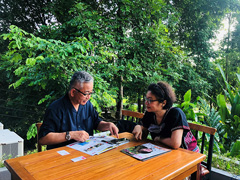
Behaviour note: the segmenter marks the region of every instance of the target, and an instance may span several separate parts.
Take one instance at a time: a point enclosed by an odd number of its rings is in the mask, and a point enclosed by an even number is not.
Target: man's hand
[[[118,133],[119,131],[119,130],[115,124],[111,122],[109,122],[101,121],[99,124],[97,129],[100,131],[110,131],[111,135],[115,135],[118,139],[119,137]]]
[[[142,126],[138,125],[136,125],[133,130],[132,133],[135,137],[137,140],[141,140],[142,138]]]
[[[115,137],[119,138],[118,131],[119,133],[119,130],[114,123],[109,122],[109,130],[111,134],[117,136]]]
[[[77,141],[84,142],[88,139],[89,139],[89,134],[85,131],[81,130],[83,131],[71,131],[69,132],[71,137],[71,139],[73,139]]]

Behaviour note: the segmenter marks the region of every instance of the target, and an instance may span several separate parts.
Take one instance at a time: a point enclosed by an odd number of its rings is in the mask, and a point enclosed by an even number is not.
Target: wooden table
[[[42,152],[11,159],[5,161],[5,165],[11,173],[12,179],[37,180],[53,180],[57,179],[72,180],[81,179],[85,180],[90,179],[90,180],[97,179],[120,179],[124,180],[128,179],[132,180],[141,179],[181,179],[192,174],[192,173],[197,172],[198,164],[206,158],[206,156],[202,154],[185,150],[180,148],[153,158],[142,162],[120,152],[121,149],[134,146],[148,142],[148,140],[144,141],[136,141],[131,133],[121,133],[119,137],[125,137],[132,140],[130,142],[104,153],[99,155],[91,156],[79,151],[67,147],[63,147]],[[88,159],[76,162],[70,160],[80,156],[84,156]],[[66,150],[71,154],[63,156],[56,152],[62,150]]]

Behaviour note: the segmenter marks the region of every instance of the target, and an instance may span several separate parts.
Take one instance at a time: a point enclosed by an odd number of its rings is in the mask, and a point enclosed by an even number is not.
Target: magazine
[[[128,148],[124,149],[123,149],[120,151],[130,156],[139,160],[144,161],[146,160],[154,157],[171,151],[170,149],[163,148],[158,146],[151,143],[148,143],[144,144]]]
[[[91,155],[97,155],[107,151],[116,147],[124,144],[129,142],[129,140],[125,138],[122,138],[118,139],[113,137],[107,136],[90,136],[90,137],[87,141],[83,142],[75,142],[71,144],[67,145],[67,147],[69,147],[85,153]]]

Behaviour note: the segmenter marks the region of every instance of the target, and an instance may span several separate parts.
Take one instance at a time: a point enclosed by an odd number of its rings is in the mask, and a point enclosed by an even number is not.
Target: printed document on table
[[[75,142],[71,144],[67,145],[67,147],[69,147],[85,153],[91,155],[96,155],[104,152],[114,148],[118,146],[126,143],[130,141],[124,138],[118,139],[113,137],[107,136],[90,136],[90,137],[87,141],[83,142]]]
[[[123,149],[120,151],[132,157],[142,161],[152,158],[157,156],[171,151],[170,149],[164,148],[151,143],[144,143],[146,144],[138,145],[133,147],[125,148],[127,149]]]

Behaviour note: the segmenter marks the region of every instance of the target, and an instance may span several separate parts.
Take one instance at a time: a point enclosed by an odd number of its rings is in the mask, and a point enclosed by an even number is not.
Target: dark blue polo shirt
[[[42,137],[46,136],[48,133],[53,132],[58,132],[75,131],[84,130],[90,134],[88,135],[93,135],[93,130],[95,129],[96,130],[100,121],[102,120],[98,115],[97,111],[94,108],[90,101],[89,101],[84,105],[79,105],[78,111],[76,111],[71,102],[68,96],[68,94],[66,94],[66,95],[55,101],[47,108],[45,115],[44,120],[39,132],[39,139]],[[54,145],[48,145],[47,148],[48,149],[64,146],[73,142],[75,141],[71,140],[66,142]]]

